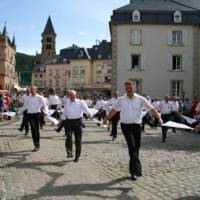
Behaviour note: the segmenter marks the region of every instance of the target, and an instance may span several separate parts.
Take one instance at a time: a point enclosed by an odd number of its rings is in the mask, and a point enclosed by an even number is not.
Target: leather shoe
[[[75,158],[74,162],[79,162],[79,158]]]
[[[16,130],[18,130],[19,131],[21,132],[24,131],[20,128]]]
[[[68,154],[67,157],[68,158],[73,158],[73,155],[72,154]]]
[[[25,135],[28,135],[29,131],[27,131],[26,130]]]
[[[136,181],[138,177],[136,176],[138,175],[132,174],[131,173],[131,177],[133,181]]]
[[[39,147],[36,147],[31,151],[35,152],[39,150]]]

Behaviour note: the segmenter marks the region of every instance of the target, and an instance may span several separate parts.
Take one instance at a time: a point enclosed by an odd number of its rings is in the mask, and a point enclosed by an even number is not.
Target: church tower
[[[52,21],[50,15],[49,17],[44,30],[42,34],[42,46],[41,61],[43,62],[47,60],[54,59],[56,56],[56,34],[53,27]]]

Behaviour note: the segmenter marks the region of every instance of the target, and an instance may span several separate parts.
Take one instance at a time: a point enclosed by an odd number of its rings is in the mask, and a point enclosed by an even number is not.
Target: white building
[[[124,94],[124,82],[128,80],[133,80],[137,86],[137,92],[141,94],[147,94],[151,96],[158,96],[162,97],[167,94],[179,97],[200,97],[200,62],[199,58],[200,42],[200,15],[197,6],[200,10],[200,1],[198,0],[180,2],[168,0],[131,0],[130,4],[113,11],[110,24],[112,40],[112,55],[113,75],[112,79],[113,83],[112,88],[120,90],[120,94]]]

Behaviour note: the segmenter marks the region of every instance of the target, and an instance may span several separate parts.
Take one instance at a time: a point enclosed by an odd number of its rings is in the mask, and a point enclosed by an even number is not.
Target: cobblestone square
[[[19,126],[20,122],[14,122],[0,127],[0,199],[3,200],[67,200],[99,200],[103,199],[110,200],[200,200],[200,135],[190,132],[177,131],[177,133],[169,133],[166,145],[161,142],[161,138],[160,129],[147,129],[143,137],[140,157],[143,164],[143,177],[134,182],[130,179],[128,171],[128,152],[123,135],[119,128],[120,133],[116,141],[112,141],[107,130],[102,127],[98,127],[93,122],[88,121],[84,130],[83,137],[83,149],[80,162],[76,163],[71,160],[66,158],[63,133],[58,134],[54,131],[54,127],[48,122],[46,127],[41,132],[41,150],[32,154],[32,140],[30,136],[25,136],[16,130]]]

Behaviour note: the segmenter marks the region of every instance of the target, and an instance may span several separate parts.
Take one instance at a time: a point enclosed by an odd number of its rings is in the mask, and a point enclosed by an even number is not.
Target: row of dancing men
[[[158,108],[154,107],[148,99],[135,93],[135,86],[130,80],[124,83],[126,94],[119,98],[118,92],[115,92],[113,98],[112,98],[106,102],[105,99],[98,99],[94,107],[98,110],[96,115],[99,119],[98,124],[102,117],[103,119],[103,125],[110,121],[112,125],[111,137],[112,136],[114,140],[117,136],[117,126],[120,119],[121,129],[127,143],[130,157],[129,166],[130,174],[133,181],[137,180],[137,178],[142,176],[142,166],[139,157],[139,151],[141,143],[142,125],[145,115],[143,114],[144,110],[160,125],[169,120],[169,117],[174,109],[167,96],[164,101],[160,102]],[[54,109],[56,113],[59,105],[64,109],[62,109],[62,114],[58,116],[59,112],[55,114],[55,118],[60,118],[57,131],[60,131],[64,126],[66,138],[65,143],[67,158],[74,158],[74,162],[78,162],[81,154],[82,133],[83,127],[83,117],[91,119],[94,117],[90,108],[92,104],[91,100],[87,99],[86,100],[78,99],[76,91],[72,90],[67,91],[66,95],[61,100],[55,94],[53,90],[48,99],[38,94],[36,86],[32,86],[27,91],[26,95],[22,97],[23,105],[16,114],[23,114],[22,126],[24,121],[30,125],[34,147],[33,152],[40,150],[40,133],[41,115],[47,117],[50,109]],[[165,142],[167,133],[167,128],[162,128],[163,143]],[[75,158],[73,154],[72,135],[74,135],[75,141]],[[161,116],[158,112],[158,109],[161,113]]]

